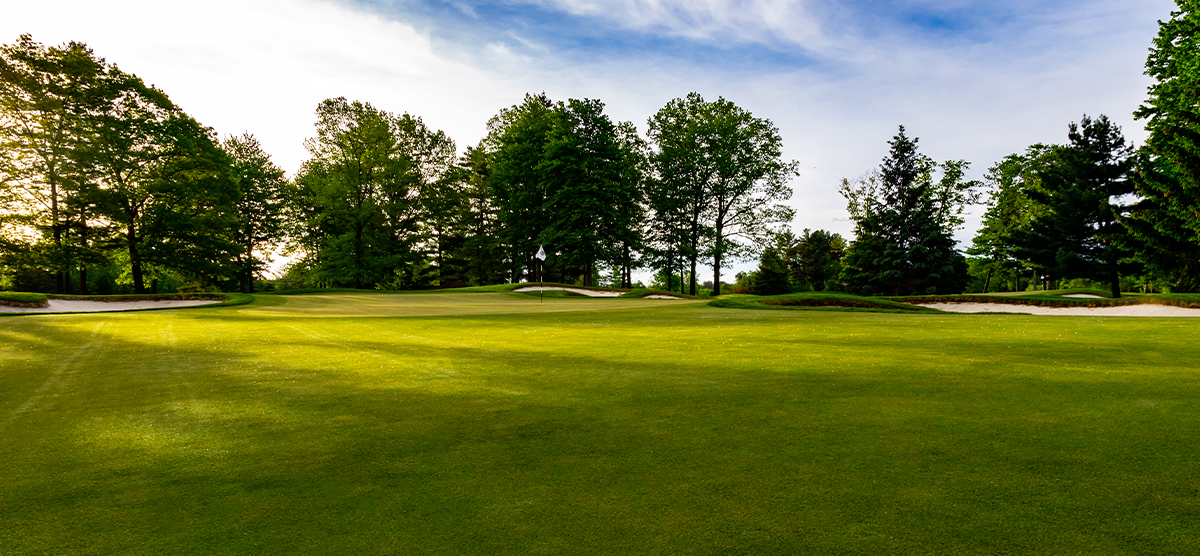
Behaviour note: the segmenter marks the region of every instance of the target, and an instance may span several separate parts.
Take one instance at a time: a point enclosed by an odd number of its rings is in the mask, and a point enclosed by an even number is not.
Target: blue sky
[[[304,159],[303,139],[311,134],[314,108],[324,97],[341,96],[367,101],[387,110],[414,114],[451,135],[462,149],[481,138],[488,118],[526,93],[544,91],[554,98],[600,98],[615,119],[632,121],[644,130],[646,118],[671,99],[696,91],[709,98],[722,96],[776,123],[784,137],[786,157],[801,161],[802,175],[794,181],[795,228],[823,228],[849,235],[852,229],[836,190],[840,178],[855,178],[879,163],[898,124],[921,139],[922,151],[937,159],[967,159],[977,177],[999,158],[1037,142],[1062,142],[1069,122],[1104,112],[1124,126],[1127,137],[1139,143],[1145,134],[1131,116],[1150,83],[1141,71],[1159,19],[1169,18],[1172,0],[1009,1],[925,0],[878,2],[863,0],[501,0],[210,0],[201,4],[144,0],[1,0],[5,17],[0,22],[0,40],[9,42],[25,31],[46,44],[79,39],[122,67],[161,87],[183,108],[222,134],[255,133],[280,165],[294,171]],[[958,238],[968,241],[978,220],[971,219]]]

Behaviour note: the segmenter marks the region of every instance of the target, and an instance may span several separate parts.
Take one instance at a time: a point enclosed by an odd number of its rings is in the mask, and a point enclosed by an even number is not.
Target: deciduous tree
[[[652,159],[657,179],[675,195],[674,207],[681,213],[684,226],[684,249],[692,270],[691,293],[696,294],[695,273],[697,261],[705,252],[711,257],[714,275],[714,295],[719,295],[722,263],[728,258],[745,255],[747,244],[759,243],[772,232],[771,226],[791,220],[795,211],[780,203],[792,197],[788,180],[797,174],[797,163],[782,160],[782,140],[776,127],[768,120],[754,117],[751,113],[722,98],[708,102],[695,92],[685,98],[673,100],[649,119],[649,134],[655,150]]]

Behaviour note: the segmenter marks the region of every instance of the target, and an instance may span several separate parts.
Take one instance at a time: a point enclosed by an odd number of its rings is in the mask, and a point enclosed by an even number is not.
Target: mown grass
[[[1008,293],[998,294],[929,295],[923,296],[902,296],[870,299],[883,299],[905,303],[990,303],[1055,307],[1108,307],[1147,304],[1165,305],[1187,308],[1200,308],[1200,294],[1125,294],[1120,298],[1105,297],[1093,298],[1073,298],[1064,296],[1073,293],[1085,293],[1099,295],[1096,290],[1058,290],[1045,292],[1021,292],[1021,296]]]
[[[521,294],[355,295],[258,296],[252,305],[153,312],[39,316],[0,320],[0,554],[1200,554],[1200,449],[1194,440],[1200,429],[1200,333],[1189,319],[722,310],[700,302],[621,299],[535,299]]]
[[[709,303],[711,306],[724,308],[770,310],[811,310],[869,312],[916,312],[941,313],[937,310],[883,298],[862,296],[833,292],[804,292],[771,296],[737,295],[724,296]]]

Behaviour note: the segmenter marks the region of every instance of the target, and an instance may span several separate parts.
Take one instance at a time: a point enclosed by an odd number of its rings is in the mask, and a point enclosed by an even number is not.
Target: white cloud
[[[0,41],[10,42],[26,31],[41,43],[56,44],[70,40],[85,42],[101,56],[163,89],[183,109],[222,134],[254,133],[282,167],[294,172],[306,155],[301,141],[312,132],[313,111],[322,99],[339,96],[366,101],[388,111],[412,113],[461,140],[481,136],[487,117],[522,93],[481,69],[438,55],[426,34],[410,25],[336,3],[307,0],[212,0],[202,3],[168,3],[146,0],[107,2],[48,0],[6,6],[0,25]]]
[[[921,139],[922,151],[940,160],[968,159],[978,177],[995,160],[1035,142],[1063,142],[1067,123],[1086,113],[1112,116],[1136,142],[1145,136],[1130,114],[1146,93],[1142,66],[1159,18],[1167,18],[1173,6],[1172,0],[1147,0],[1134,3],[1100,0],[1067,11],[1029,15],[995,37],[944,45],[933,38],[892,34],[861,38],[829,38],[804,2],[707,0],[691,3],[674,0],[528,0],[622,28],[664,33],[705,42],[787,40],[837,62],[809,67],[744,67],[674,59],[650,51],[606,52],[596,58],[556,52],[539,36],[511,35],[509,28],[479,27],[477,44],[439,42],[435,30],[339,3],[310,0],[216,0],[199,5],[131,0],[105,2],[46,0],[8,6],[0,25],[0,41],[9,42],[25,31],[46,44],[81,39],[101,55],[163,88],[184,109],[223,134],[253,132],[282,167],[294,171],[306,156],[301,141],[311,133],[314,107],[322,99],[337,95],[367,101],[387,110],[412,113],[451,135],[462,149],[482,137],[487,119],[528,92],[546,92],[555,99],[590,97],[604,100],[613,119],[631,120],[644,130],[646,118],[671,99],[696,90],[709,99],[721,95],[778,125],[785,141],[785,156],[801,161],[803,175],[794,182],[798,228],[824,228],[847,235],[852,231],[836,188],[839,178],[854,178],[880,162],[899,123]],[[969,229],[958,236],[968,241],[974,230]]]
[[[818,51],[833,45],[822,33],[817,19],[806,8],[806,2],[795,0],[523,0],[528,3],[554,9],[574,15],[599,19],[624,29],[654,32],[664,32],[673,36],[702,41],[729,40],[750,43],[763,43],[781,40]]]

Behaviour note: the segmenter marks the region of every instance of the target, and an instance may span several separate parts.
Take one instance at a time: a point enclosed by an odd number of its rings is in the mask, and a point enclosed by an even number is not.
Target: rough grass
[[[0,305],[16,307],[38,308],[47,306],[47,298],[44,294],[19,292],[0,292]]]
[[[252,305],[153,312],[38,316],[0,321],[0,554],[1131,554],[1200,554],[1200,448],[1195,440],[1200,427],[1200,330],[1188,319],[733,310],[692,302],[621,299],[537,299],[515,293],[394,295],[260,295]]]

